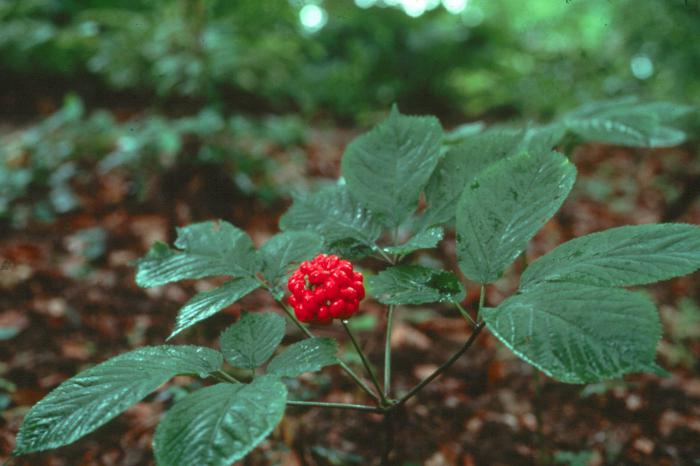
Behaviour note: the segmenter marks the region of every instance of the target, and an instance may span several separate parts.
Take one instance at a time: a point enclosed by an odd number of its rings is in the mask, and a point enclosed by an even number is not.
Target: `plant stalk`
[[[455,353],[444,363],[431,374],[422,381],[420,382],[398,401],[394,406],[395,408],[403,405],[418,392],[447,369],[467,351],[472,345],[484,327],[486,325],[482,322],[477,324],[469,338],[461,348]]]
[[[240,384],[241,382],[234,377],[224,371],[220,369],[215,371],[210,374],[211,375],[219,380],[235,384]]]
[[[477,321],[481,322],[481,312],[484,306],[485,298],[485,286],[481,284],[479,302],[477,314]]]
[[[345,409],[372,412],[383,412],[378,408],[372,406],[357,404],[352,404],[328,402],[308,401],[292,400],[288,400],[286,404],[290,406],[309,407],[319,407],[328,408]]]
[[[453,302],[463,317],[475,327],[476,323],[467,310],[465,310],[463,306],[457,301],[453,301]]]
[[[338,363],[343,370],[373,399],[379,403],[380,399],[359,377],[345,362],[339,360]],[[278,301],[278,302],[288,316],[301,331],[309,338],[315,338],[315,335],[297,319],[292,310],[282,301]],[[381,395],[381,390],[379,392]]]
[[[391,384],[391,359],[392,355],[391,340],[393,328],[393,318],[395,307],[395,305],[389,305],[388,308],[386,331],[384,366],[384,398],[390,398]]]
[[[345,320],[340,320],[343,326],[358,354],[377,391],[380,395],[382,405],[386,405],[387,403],[386,397],[385,397],[377,378],[370,364],[351,331],[347,324]]]
[[[395,260],[394,260],[390,257],[383,251],[381,247],[378,247],[376,250],[380,255],[382,259],[391,264],[395,264]]]

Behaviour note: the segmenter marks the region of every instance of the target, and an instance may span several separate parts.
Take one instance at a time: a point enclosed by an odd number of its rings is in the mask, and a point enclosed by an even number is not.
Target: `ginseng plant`
[[[63,382],[28,412],[18,435],[14,456],[68,445],[109,421],[178,374],[210,380],[174,402],[154,432],[153,447],[156,463],[163,466],[226,466],[244,457],[276,428],[288,406],[353,410],[383,415],[384,449],[376,455],[381,464],[391,464],[392,422],[396,412],[465,353],[485,329],[526,362],[560,382],[581,384],[616,378],[634,372],[664,372],[654,361],[662,327],[655,306],[645,294],[625,289],[691,273],[700,268],[700,227],[687,224],[652,224],[618,227],[572,239],[533,261],[520,276],[518,292],[499,303],[485,303],[485,287],[496,282],[527,247],[529,241],[558,210],[573,187],[577,171],[567,157],[552,150],[567,134],[631,145],[661,146],[679,143],[684,133],[665,126],[661,116],[672,108],[658,104],[631,105],[638,118],[619,117],[621,105],[585,107],[550,125],[521,130],[468,128],[445,135],[437,119],[402,115],[395,107],[387,119],[349,144],[342,159],[342,179],[313,193],[298,195],[280,221],[281,232],[256,249],[247,233],[225,221],[210,221],[179,228],[173,248],[158,242],[137,264],[136,282],[146,288],[182,280],[224,276],[230,278],[218,287],[194,295],[179,312],[171,338],[260,288],[269,291],[280,309],[244,314],[221,334],[218,349],[184,345],[166,345],[140,348],[103,362]],[[455,353],[431,374],[409,389],[392,386],[392,324],[413,306],[439,302],[464,316],[471,330]],[[357,385],[355,404],[307,400],[290,379],[335,364]],[[346,322],[358,312],[367,286],[367,296],[386,306],[383,367],[373,366]],[[436,248],[447,228],[454,229],[457,270],[442,270],[415,263],[422,255],[416,251]],[[335,339],[315,335],[329,325],[341,325],[359,356],[349,365],[339,353]],[[286,331],[284,314],[303,338],[277,351]],[[481,290],[477,309],[464,309],[466,284]],[[358,273],[359,261],[370,266]]]

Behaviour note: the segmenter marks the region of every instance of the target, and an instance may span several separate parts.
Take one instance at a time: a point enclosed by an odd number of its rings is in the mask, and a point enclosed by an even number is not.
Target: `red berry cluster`
[[[291,293],[288,302],[294,309],[296,316],[300,321],[308,323],[330,324],[333,318],[347,319],[357,312],[360,300],[364,298],[365,294],[362,274],[354,271],[351,263],[334,255],[320,254],[311,261],[304,261],[288,280],[288,288]]]

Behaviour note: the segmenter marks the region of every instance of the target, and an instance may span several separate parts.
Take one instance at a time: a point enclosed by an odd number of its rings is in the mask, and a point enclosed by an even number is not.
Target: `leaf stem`
[[[309,401],[291,400],[287,400],[287,405],[293,406],[306,407],[318,407],[342,409],[346,409],[363,411],[370,412],[382,412],[379,408],[372,406],[357,404],[335,403],[331,402]]]
[[[310,330],[299,321],[295,315],[292,309],[282,301],[278,301],[278,302],[288,316],[299,329],[309,338],[314,338],[315,336]]]
[[[477,324],[469,338],[461,348],[431,374],[414,387],[397,402],[393,407],[396,408],[403,405],[419,391],[434,379],[440,375],[466,352],[470,348],[485,325],[483,322]]]
[[[477,314],[477,319],[481,324],[481,312],[484,306],[485,298],[485,285],[482,284],[480,289],[480,293],[478,309]]]
[[[376,250],[381,256],[385,261],[393,265],[395,262],[392,258],[387,255],[379,245],[378,247],[377,245]]]
[[[389,305],[388,308],[386,331],[385,351],[384,360],[384,398],[390,398],[391,382],[391,360],[392,354],[391,341],[393,326],[393,316],[395,308],[395,305]]]
[[[471,316],[458,301],[454,300],[453,303],[458,309],[461,315],[473,325],[475,326],[476,322]]]
[[[213,377],[218,379],[219,380],[224,381],[230,383],[239,384],[242,382],[237,379],[224,371],[220,369],[219,369],[209,374]]]
[[[380,402],[380,399],[359,377],[344,361],[340,360],[337,362],[343,370],[371,397],[376,401]],[[314,334],[296,318],[291,308],[279,299],[278,302],[288,316],[301,331],[309,338],[315,338]]]
[[[347,324],[345,320],[341,320],[341,324],[342,324],[352,343],[361,359],[362,362],[374,385],[380,395],[381,400],[382,404],[386,404],[387,401],[381,388],[377,378],[370,364],[351,331]]]

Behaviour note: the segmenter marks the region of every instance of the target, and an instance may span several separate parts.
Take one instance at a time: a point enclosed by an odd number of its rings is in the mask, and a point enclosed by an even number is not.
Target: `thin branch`
[[[459,302],[455,300],[453,303],[458,309],[461,315],[474,326],[476,326],[476,322],[471,316],[468,311],[463,308]]]
[[[384,394],[385,398],[390,398],[391,382],[391,360],[392,356],[391,351],[391,341],[393,326],[393,317],[395,306],[390,304],[388,307],[386,330],[385,352],[384,365]]]
[[[379,413],[381,410],[375,407],[366,405],[326,402],[310,401],[288,400],[286,404],[290,406],[309,407],[321,407],[328,408],[345,409]]]
[[[352,343],[361,359],[362,362],[374,385],[380,395],[382,403],[386,402],[386,399],[376,376],[370,364],[351,331],[347,324],[345,320],[341,320],[341,324],[342,324],[346,332],[350,338]]]
[[[370,396],[376,401],[380,401],[380,399],[359,377],[344,361],[339,360],[338,363],[343,370]],[[314,334],[296,318],[292,309],[279,299],[278,302],[288,316],[303,333],[309,338],[315,338]]]
[[[292,309],[282,301],[278,301],[278,302],[288,316],[299,329],[309,338],[315,338],[315,335],[305,326],[298,320]]]
[[[234,377],[220,369],[209,374],[213,377],[216,378],[221,381],[229,383],[238,384],[242,383]]]
[[[391,260],[393,259],[387,255],[380,246],[377,246],[376,250],[380,255],[382,259],[389,263],[393,265],[395,264],[395,260]]]
[[[461,348],[455,353],[444,363],[431,374],[419,383],[398,401],[393,407],[397,408],[405,403],[424,387],[441,374],[463,355],[472,345],[484,327],[486,325],[482,322],[478,323],[469,338]]]
[[[477,319],[481,324],[481,312],[484,306],[485,298],[485,286],[481,284],[479,303],[477,313]]]

